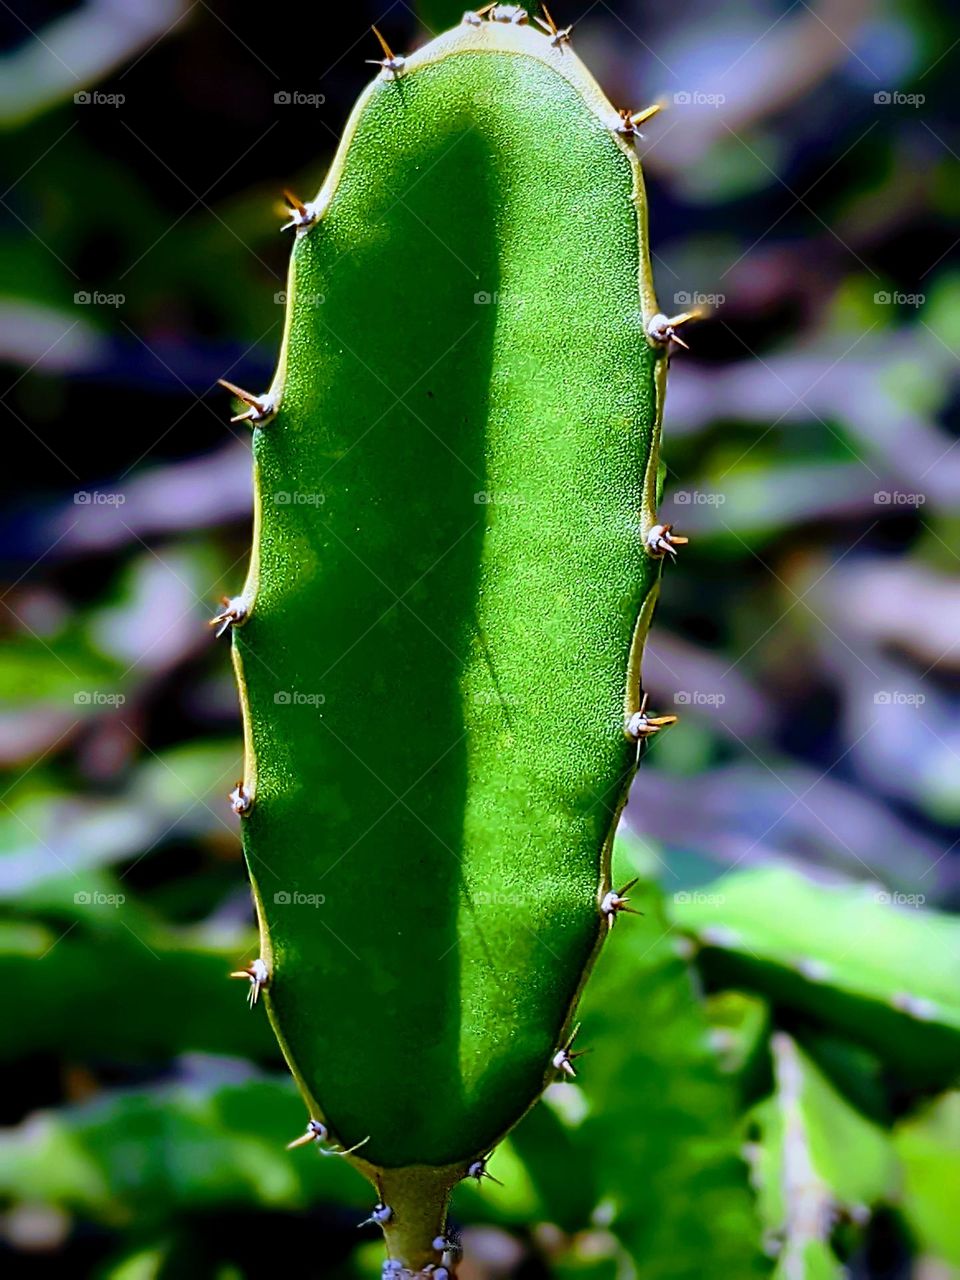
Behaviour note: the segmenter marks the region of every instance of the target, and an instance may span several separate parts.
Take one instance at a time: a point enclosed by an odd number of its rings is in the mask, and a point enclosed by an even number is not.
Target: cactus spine
[[[280,368],[267,394],[246,397],[242,415],[255,427],[256,540],[245,590],[217,619],[230,625],[246,733],[245,777],[235,796],[259,918],[265,979],[257,988],[316,1127],[379,1189],[373,1220],[383,1227],[393,1270],[439,1265],[447,1198],[554,1080],[563,1079],[577,998],[622,898],[610,880],[609,847],[643,741],[667,721],[645,713],[639,661],[671,536],[655,515],[667,340],[653,295],[635,117],[613,108],[557,30],[537,30],[520,10],[502,5],[441,36],[404,61],[385,48],[380,72],[358,101],[327,180],[313,203],[290,199],[294,240]]]

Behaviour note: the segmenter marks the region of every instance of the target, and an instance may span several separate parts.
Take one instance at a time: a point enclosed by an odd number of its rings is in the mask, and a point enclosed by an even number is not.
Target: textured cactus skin
[[[570,1032],[576,999],[608,927],[599,906],[609,887],[609,845],[638,754],[623,725],[639,701],[639,655],[656,596],[660,564],[644,547],[654,516],[665,354],[644,332],[655,308],[647,250],[644,197],[632,140],[617,134],[619,118],[575,56],[530,27],[490,22],[456,28],[413,55],[399,79],[383,73],[360,99],[317,205],[320,220],[297,234],[289,276],[287,328],[272,394],[280,411],[255,433],[256,543],[233,647],[246,728],[245,784],[254,801],[242,829],[271,980],[262,998],[309,1108],[345,1146],[369,1139],[360,1154],[367,1174],[418,1166],[442,1167],[448,1185],[511,1127],[557,1074],[550,1060]],[[321,907],[275,901],[275,896],[324,894]],[[276,699],[281,694],[323,696],[322,705]]]

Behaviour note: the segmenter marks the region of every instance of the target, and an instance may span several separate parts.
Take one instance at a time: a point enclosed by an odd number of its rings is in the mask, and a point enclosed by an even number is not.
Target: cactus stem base
[[[417,1273],[440,1261],[434,1242],[444,1235],[448,1202],[451,1190],[464,1176],[463,1166],[444,1167],[412,1166],[407,1168],[378,1170],[357,1159],[356,1163],[377,1188],[382,1203],[392,1210],[389,1220],[383,1223],[383,1231],[389,1258],[401,1263],[404,1269]]]

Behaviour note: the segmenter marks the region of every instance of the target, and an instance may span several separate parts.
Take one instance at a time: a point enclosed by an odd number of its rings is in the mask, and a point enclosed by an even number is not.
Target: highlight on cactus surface
[[[592,965],[620,913],[637,913],[611,881],[612,839],[643,744],[676,719],[649,713],[639,670],[664,564],[686,540],[657,518],[660,430],[669,346],[690,314],[667,318],[655,303],[637,138],[648,111],[618,110],[607,101],[546,8],[533,25],[517,6],[487,6],[408,57],[397,56],[378,30],[380,72],[358,101],[327,179],[313,202],[286,194],[294,240],[280,362],[270,389],[254,395],[225,382],[254,431],[255,544],[245,587],[212,621],[231,634],[247,739],[244,776],[230,797],[241,826],[262,936],[259,957],[245,970],[251,1006],[264,1004],[309,1114],[301,1143],[350,1160],[377,1190],[367,1223],[383,1229],[391,1270],[453,1266],[444,1238],[447,1196],[463,1178],[490,1179],[486,1161],[549,1085],[586,1071],[574,1013]]]

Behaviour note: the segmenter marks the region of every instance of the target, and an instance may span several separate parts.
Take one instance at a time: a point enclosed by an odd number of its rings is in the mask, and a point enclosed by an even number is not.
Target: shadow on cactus
[[[657,521],[659,435],[667,352],[676,324],[657,312],[635,135],[644,115],[614,110],[550,20],[537,29],[518,8],[499,7],[474,15],[406,60],[384,45],[380,73],[356,105],[331,172],[314,202],[289,197],[294,241],[280,369],[266,394],[237,393],[254,431],[256,539],[247,584],[215,621],[231,631],[246,728],[245,776],[233,794],[260,919],[261,955],[246,971],[252,1004],[263,1003],[310,1113],[303,1141],[350,1159],[378,1189],[370,1220],[383,1227],[392,1271],[454,1265],[454,1252],[443,1249],[447,1195],[460,1179],[484,1176],[490,1153],[551,1083],[577,1072],[575,1008],[593,961],[627,900],[609,873],[612,838],[643,743],[673,718],[647,714],[639,664],[664,562],[683,540]]]

